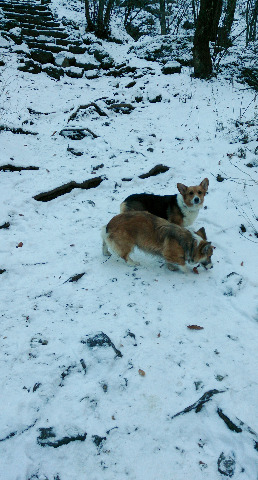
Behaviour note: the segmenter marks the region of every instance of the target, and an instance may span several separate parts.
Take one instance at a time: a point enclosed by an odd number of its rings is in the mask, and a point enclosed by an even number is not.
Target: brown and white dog
[[[207,192],[209,183],[208,177],[206,178],[197,186],[189,186],[179,183],[177,185],[179,194],[161,196],[152,194],[140,193],[142,194],[133,194],[126,198],[120,206],[120,212],[123,213],[129,211],[147,211],[159,217],[167,220],[171,223],[174,223],[183,227],[192,225],[198,215],[200,208],[203,207],[204,198]]]
[[[103,255],[110,255],[108,246],[130,265],[138,265],[130,257],[131,252],[135,246],[148,253],[161,256],[165,259],[170,270],[180,270],[183,272],[187,272],[186,263],[194,264],[200,263],[206,268],[212,268],[211,257],[213,253],[213,248],[207,240],[205,230],[203,227],[195,233],[177,225],[169,223],[168,221],[147,212],[127,212],[113,217],[107,225],[103,227],[102,231],[103,247]]]

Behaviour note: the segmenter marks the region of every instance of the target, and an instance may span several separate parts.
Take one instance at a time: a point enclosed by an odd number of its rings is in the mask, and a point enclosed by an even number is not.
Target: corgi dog
[[[200,208],[203,207],[204,199],[208,189],[209,181],[207,177],[197,186],[187,186],[178,182],[177,186],[179,194],[161,196],[152,194],[140,193],[142,194],[132,194],[125,199],[120,206],[120,213],[124,213],[130,211],[145,211],[183,227],[192,225],[197,218]]]
[[[205,229],[203,227],[195,233],[177,225],[170,223],[166,220],[146,212],[126,212],[113,217],[107,225],[102,228],[103,250],[103,255],[110,255],[108,248],[109,247],[121,257],[125,260],[127,264],[133,266],[138,265],[130,258],[130,254],[135,246],[146,252],[160,256],[164,258],[170,270],[179,270],[183,272],[187,271],[186,263],[194,264],[200,263],[207,269],[212,267],[211,257],[213,253],[213,248],[210,242],[207,241]]]

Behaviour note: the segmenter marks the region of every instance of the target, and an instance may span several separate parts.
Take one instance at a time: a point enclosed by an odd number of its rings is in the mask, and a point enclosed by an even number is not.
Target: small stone
[[[218,471],[222,474],[226,476],[231,477],[234,475],[235,469],[235,456],[234,452],[232,452],[228,455],[226,456],[223,451],[219,456],[218,461]]]
[[[161,70],[163,74],[168,74],[181,73],[181,71],[182,67],[180,63],[176,61],[170,61],[172,62],[167,62]]]

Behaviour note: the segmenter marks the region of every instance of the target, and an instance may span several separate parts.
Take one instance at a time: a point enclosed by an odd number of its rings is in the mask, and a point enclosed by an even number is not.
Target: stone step
[[[47,13],[49,14],[50,10],[49,8],[43,5],[35,4],[22,3],[18,3],[14,4],[15,3],[9,3],[4,0],[0,2],[0,7],[5,11],[9,11],[26,12],[30,11],[33,15],[34,12],[38,12],[38,14],[42,14]]]
[[[78,54],[82,54],[86,52],[87,48],[88,47],[81,46],[77,46],[71,45],[69,46],[69,50],[71,53]]]
[[[48,27],[60,27],[60,23],[56,21],[50,16],[49,18],[45,17],[28,15],[21,15],[17,14],[19,15],[6,16],[5,18],[10,20],[14,20],[25,26],[27,25],[29,29],[33,25],[40,25]]]
[[[40,49],[54,53],[59,53],[63,51],[68,51],[67,48],[53,44],[45,44],[37,43],[34,41],[26,41],[26,42],[30,49],[31,48]]]
[[[67,39],[68,38],[68,34],[66,32],[50,29],[40,29],[42,28],[28,29],[22,28],[22,34],[25,35],[33,37],[37,37],[40,35],[49,36],[55,38]]]
[[[53,18],[51,12],[44,12],[40,13],[35,11],[34,13],[20,13],[14,10],[15,11],[9,11],[5,13],[6,17],[10,18],[14,18],[18,20],[20,20],[27,17],[32,21],[34,21],[34,19],[40,19],[45,20],[47,19],[52,20]]]
[[[39,45],[43,45],[42,46],[43,49],[45,44],[46,44],[46,40],[42,39],[38,37],[33,37],[25,35],[24,34],[23,39],[26,42],[30,48],[40,48]],[[62,47],[65,47],[61,49],[65,51],[67,50],[68,52],[68,46],[73,46],[77,47],[78,46],[76,41],[72,40],[55,39],[55,42],[52,43],[48,37],[47,45],[51,45],[51,44]]]
[[[42,28],[49,29],[54,27],[55,29],[59,29],[59,28],[63,29],[61,31],[65,30],[61,27],[60,23],[58,23],[54,21],[34,21],[34,20],[30,22],[26,21],[22,22],[18,22],[23,28],[27,28],[28,29],[35,27],[33,28]],[[33,24],[33,27],[32,26]]]

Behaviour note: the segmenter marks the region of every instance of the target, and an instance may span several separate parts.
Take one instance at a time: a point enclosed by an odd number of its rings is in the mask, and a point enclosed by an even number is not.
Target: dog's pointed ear
[[[203,240],[207,240],[206,232],[204,227],[202,227],[196,232],[195,233],[200,236]]]
[[[208,178],[205,178],[200,184],[200,185],[205,191],[206,192],[207,192],[209,184],[209,182]]]
[[[202,251],[204,254],[208,254],[210,250],[211,246],[211,242],[206,242],[202,249]]]
[[[179,192],[183,195],[185,195],[188,187],[183,184],[179,183],[177,183],[177,187]]]

